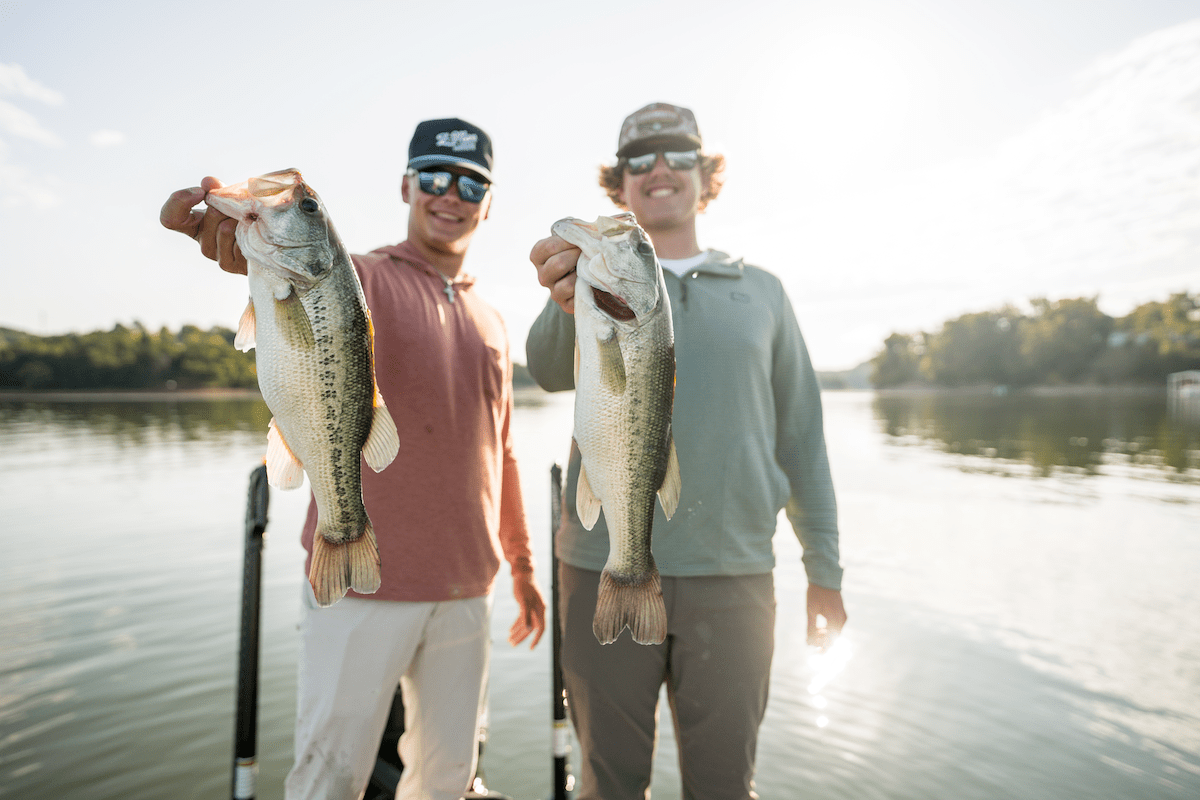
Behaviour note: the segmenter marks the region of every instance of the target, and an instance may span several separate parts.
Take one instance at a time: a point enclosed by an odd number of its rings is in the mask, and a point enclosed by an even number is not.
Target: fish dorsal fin
[[[304,472],[303,465],[287,444],[277,426],[276,421],[272,417],[268,432],[268,445],[265,461],[267,468],[269,484],[285,490],[298,488],[303,484]]]
[[[672,435],[668,445],[668,454],[667,467],[663,482],[657,493],[667,519],[671,519],[677,508],[681,489],[681,480],[677,453]]]
[[[398,452],[399,443],[397,428],[377,388],[375,396],[372,425],[362,451],[367,464],[376,472],[380,472],[393,461]]]
[[[247,352],[255,347],[256,339],[256,319],[254,306],[252,298],[248,303],[240,319],[234,342],[234,346],[242,352]]]
[[[282,299],[277,299],[275,305],[276,323],[282,337],[289,346],[295,349],[309,350],[315,348],[315,337],[311,323],[298,294],[293,289]]]
[[[594,527],[599,516],[601,508],[601,502],[594,493],[587,478],[586,468],[581,464],[577,483],[576,504],[576,510],[580,520],[585,529],[590,530]]]
[[[599,368],[602,385],[610,392],[615,395],[624,395],[627,381],[624,357],[614,329],[610,329],[608,339],[598,339],[599,351]]]

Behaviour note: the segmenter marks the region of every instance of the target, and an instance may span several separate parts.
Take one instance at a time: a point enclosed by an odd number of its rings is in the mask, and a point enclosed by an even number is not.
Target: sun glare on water
[[[822,694],[828,686],[845,668],[853,656],[853,648],[851,642],[844,636],[840,636],[827,650],[814,650],[807,656],[807,665],[813,675],[806,689],[811,698],[810,703],[815,710],[822,711],[828,707],[828,699]],[[826,728],[829,724],[829,717],[820,713],[815,720],[817,728]]]

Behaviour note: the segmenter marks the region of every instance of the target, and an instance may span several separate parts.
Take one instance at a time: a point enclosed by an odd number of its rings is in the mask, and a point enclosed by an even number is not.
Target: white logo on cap
[[[471,151],[476,150],[478,139],[478,135],[464,130],[455,130],[457,131],[443,132],[436,134],[436,146],[443,147],[450,147],[454,152]]]

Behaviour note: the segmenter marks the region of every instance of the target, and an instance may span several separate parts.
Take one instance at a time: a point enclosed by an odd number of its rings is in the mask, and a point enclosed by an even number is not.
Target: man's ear
[[[401,193],[402,201],[406,204],[410,204],[410,186],[409,175],[404,175],[401,180]]]

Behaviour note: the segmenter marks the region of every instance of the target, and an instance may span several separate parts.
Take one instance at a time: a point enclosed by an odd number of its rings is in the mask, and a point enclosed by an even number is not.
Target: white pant
[[[399,748],[404,767],[396,800],[457,800],[465,793],[476,768],[478,723],[484,701],[490,648],[491,596],[430,603],[379,601],[345,597],[326,609],[318,607],[306,580],[302,605],[295,742],[295,762],[286,780],[286,800],[355,800],[362,796],[373,768],[398,681],[402,687],[405,710],[405,728]]]

